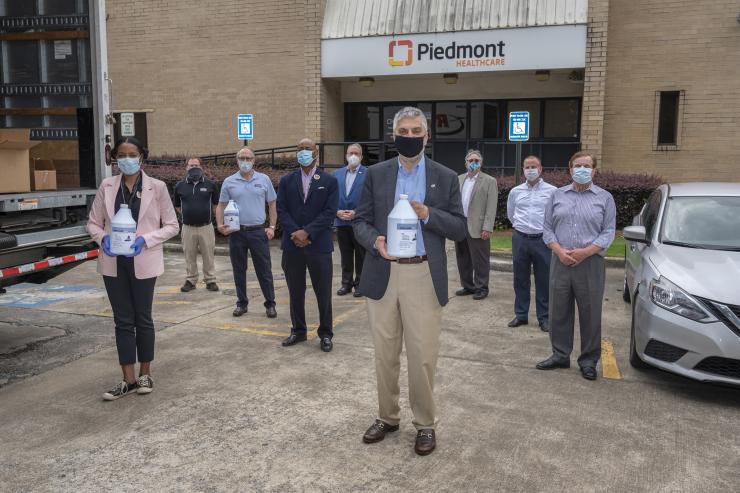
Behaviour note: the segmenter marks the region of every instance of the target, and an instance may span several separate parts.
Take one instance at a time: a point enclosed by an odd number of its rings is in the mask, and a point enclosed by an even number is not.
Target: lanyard
[[[131,205],[134,197],[138,191],[138,186],[141,179],[141,175],[139,175],[132,189],[132,191],[127,201],[124,188],[124,179],[122,176],[121,180],[120,185],[122,196],[123,201],[127,204],[129,209],[131,209]]]

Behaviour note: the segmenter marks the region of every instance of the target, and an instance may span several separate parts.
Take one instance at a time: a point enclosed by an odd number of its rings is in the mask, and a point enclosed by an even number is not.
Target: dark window
[[[641,219],[642,223],[646,230],[646,238],[651,240],[653,231],[657,221],[662,199],[662,194],[660,190],[655,190],[650,196]]]
[[[348,141],[357,141],[378,140],[381,138],[380,131],[380,107],[376,104],[352,104],[347,106],[346,111],[346,133]]]
[[[9,83],[40,83],[39,50],[37,41],[26,41],[24,40],[7,43],[7,57],[9,73],[8,75]]]
[[[658,132],[657,145],[677,145],[678,116],[679,110],[679,101],[680,91],[663,91],[660,93],[659,106]]]
[[[502,137],[501,132],[501,112],[500,103],[496,102],[471,102],[470,127],[470,139],[499,139]]]
[[[435,140],[465,140],[467,132],[467,102],[441,102],[436,104],[436,109]]]
[[[544,123],[544,138],[563,138],[572,139],[578,137],[579,101],[576,99],[555,99],[555,100],[545,100]]]
[[[10,0],[5,2],[5,15],[10,17],[21,16],[29,16],[37,14],[36,9],[36,2],[27,0],[26,1]]]
[[[78,2],[75,0],[44,0],[44,14],[49,15],[58,15],[73,14],[77,13],[77,6]]]

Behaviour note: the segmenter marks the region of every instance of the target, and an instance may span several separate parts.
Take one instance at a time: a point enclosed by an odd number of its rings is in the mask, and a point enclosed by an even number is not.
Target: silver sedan
[[[632,303],[630,362],[634,367],[653,366],[697,380],[740,385],[740,183],[681,183],[661,186],[655,190],[633,224],[622,231],[626,241],[626,256],[624,298]]]

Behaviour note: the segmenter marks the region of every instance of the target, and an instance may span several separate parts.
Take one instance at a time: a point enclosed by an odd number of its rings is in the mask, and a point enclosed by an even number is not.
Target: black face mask
[[[424,147],[424,137],[408,137],[397,135],[395,135],[395,145],[399,153],[406,158],[412,158],[418,156],[422,151]]]
[[[191,168],[188,172],[187,181],[191,183],[196,183],[202,179],[203,173],[202,169],[198,168]]]

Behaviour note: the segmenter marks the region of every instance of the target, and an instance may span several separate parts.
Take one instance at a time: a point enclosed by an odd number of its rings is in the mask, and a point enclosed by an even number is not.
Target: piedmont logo
[[[450,60],[458,67],[497,66],[503,66],[505,62],[504,48],[506,44],[501,40],[496,43],[478,44],[458,44],[454,41],[445,46],[436,46],[432,43],[418,43],[416,49],[416,60],[439,61]],[[391,40],[388,49],[388,64],[393,67],[400,67],[412,65],[414,58],[414,44],[412,40]]]
[[[388,54],[388,61],[389,65],[394,67],[399,66],[407,66],[412,64],[413,60],[413,42],[410,40],[394,40],[389,43]],[[403,49],[396,50],[397,47],[406,47],[405,54]]]

